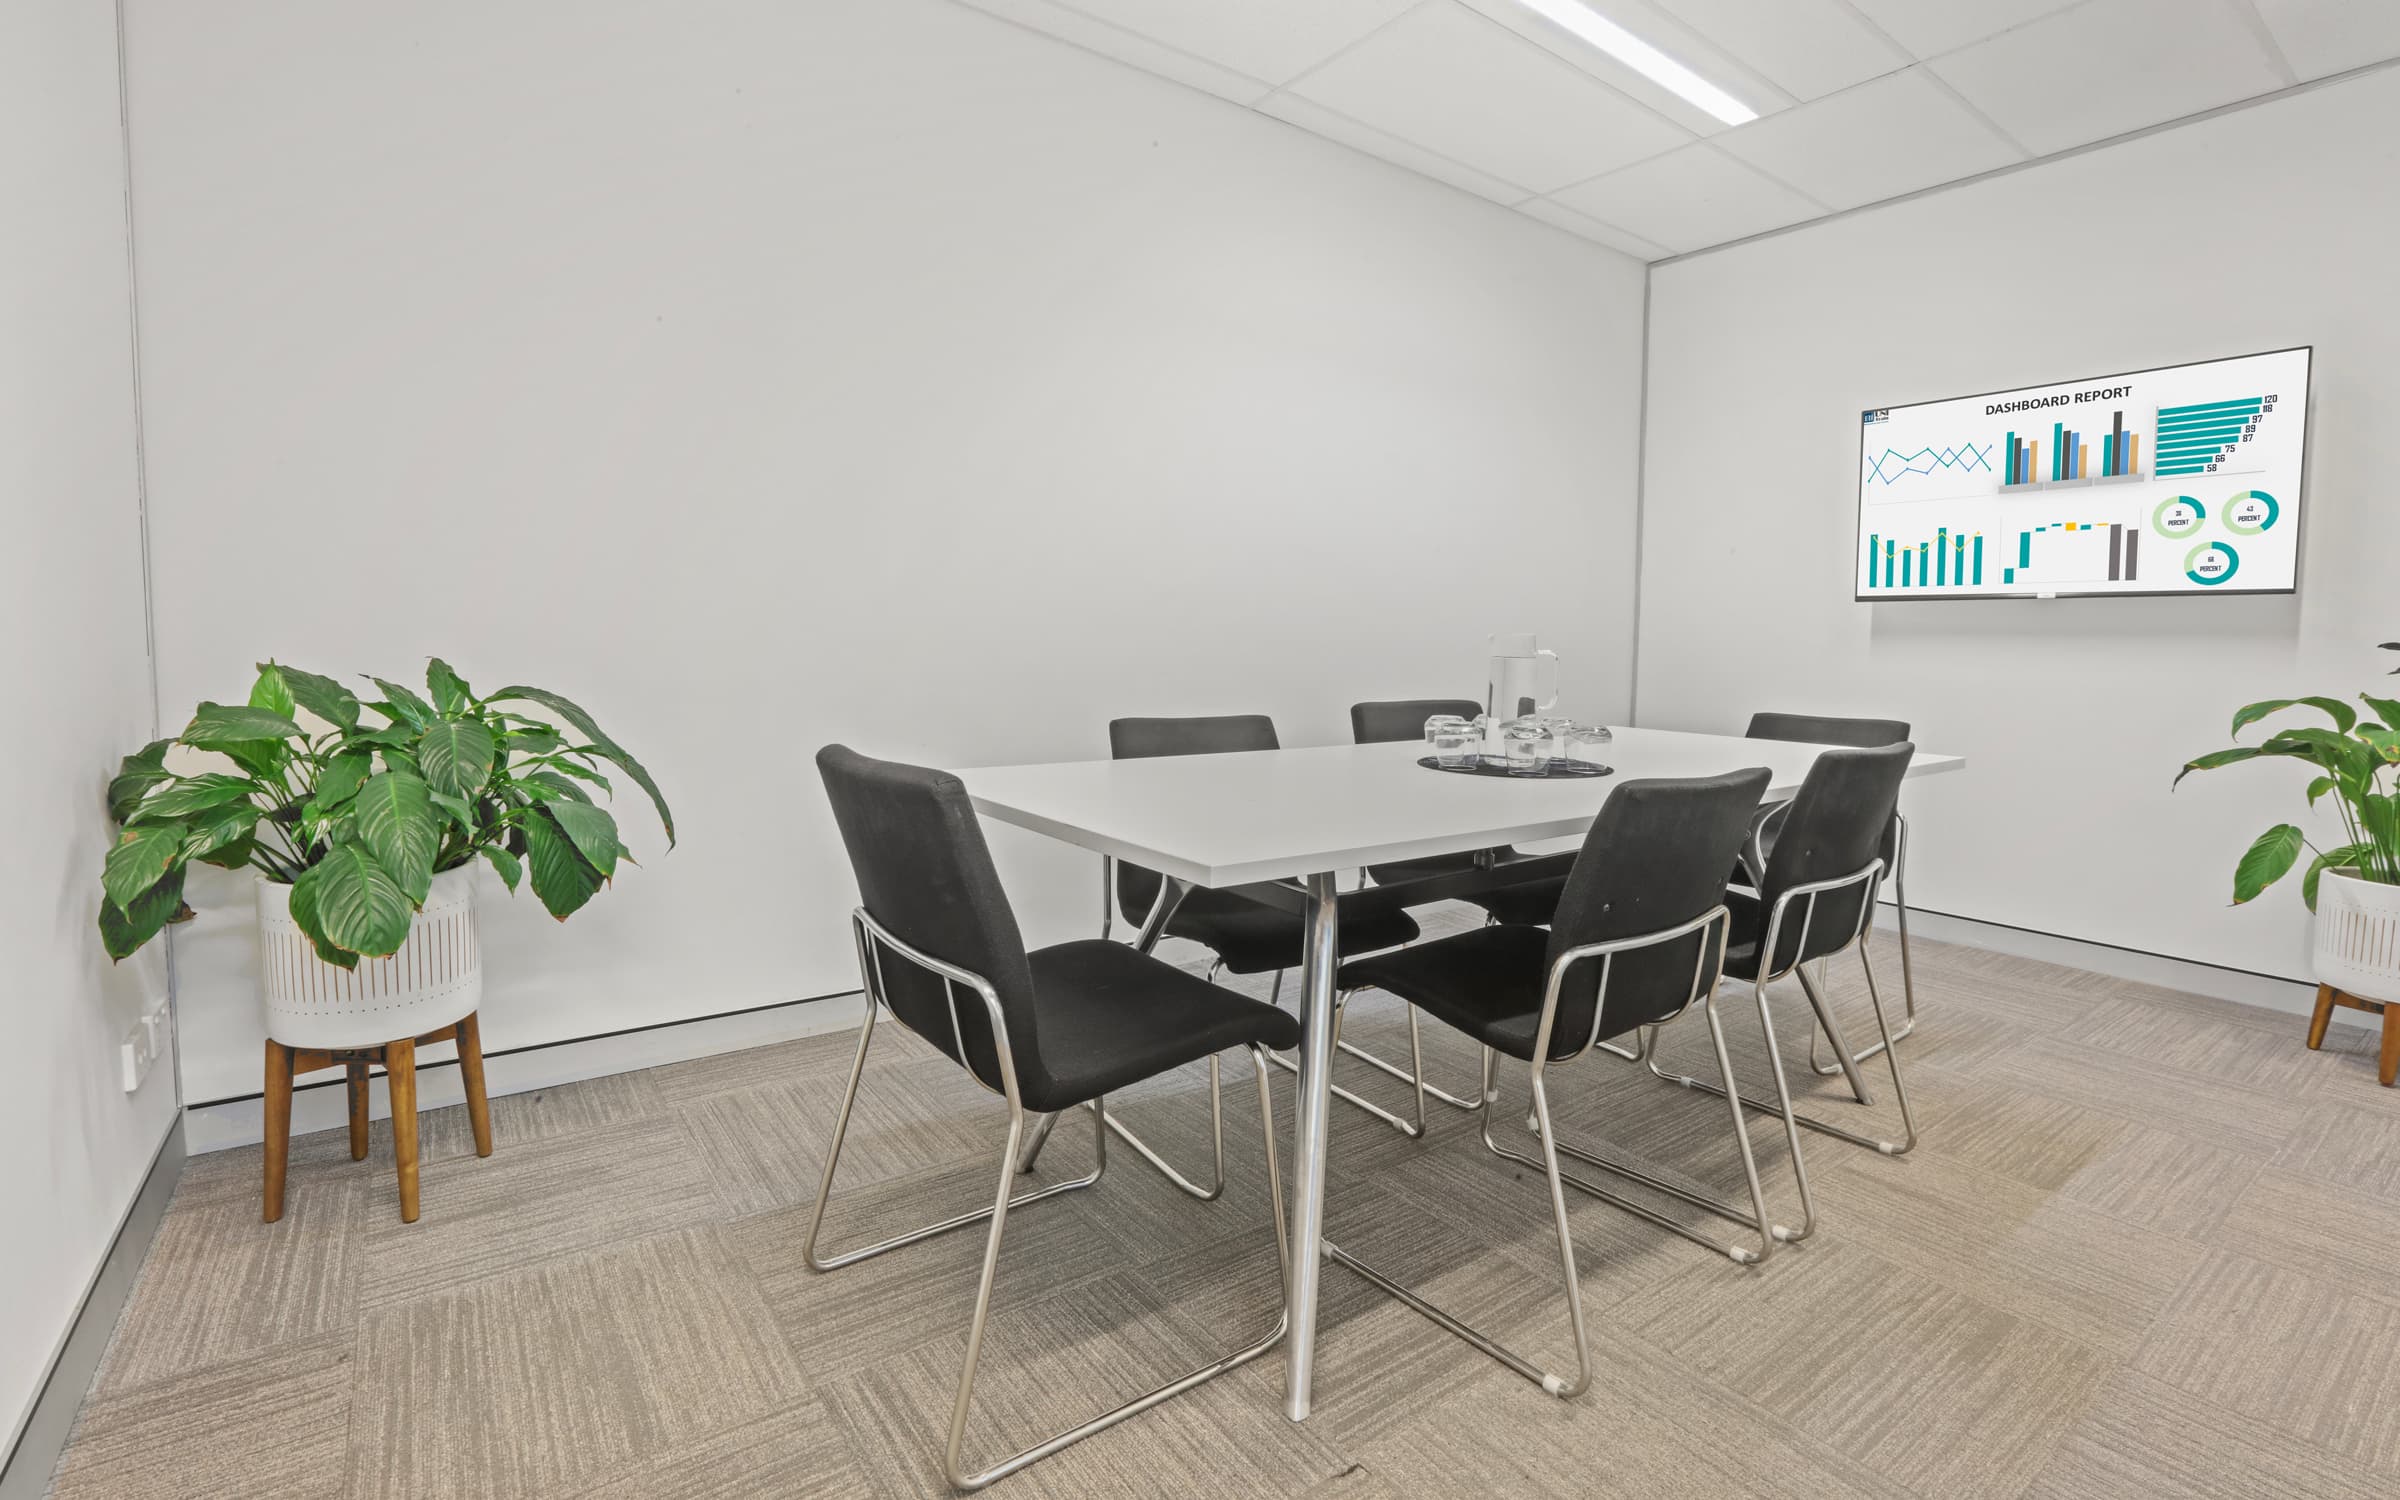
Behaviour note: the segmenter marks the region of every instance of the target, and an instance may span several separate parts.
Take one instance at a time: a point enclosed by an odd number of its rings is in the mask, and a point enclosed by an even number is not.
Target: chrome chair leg
[[[1272,1218],[1276,1229],[1282,1303],[1275,1325],[1262,1337],[1232,1353],[1209,1362],[1077,1426],[1046,1439],[978,1472],[965,1471],[963,1452],[982,1343],[988,1323],[999,1252],[1026,1118],[1021,1110],[1012,1108],[994,1207],[989,1213],[992,1225],[981,1267],[964,1360],[945,1450],[944,1475],[955,1490],[971,1493],[1257,1358],[1279,1345],[1288,1330],[1289,1257],[1267,1075],[1254,1050],[1253,1064],[1258,1076]],[[1099,1136],[1105,1140],[1107,1117],[1104,1100],[1095,1100]]]
[[[1746,1266],[1763,1262],[1776,1244],[1797,1238],[1785,1225],[1771,1222],[1742,1106],[1733,1102],[1731,1111],[1752,1209],[1750,1213],[1561,1140],[1555,1144],[1559,1153],[1669,1196],[1741,1226],[1759,1237],[1756,1247],[1712,1237],[1649,1206],[1572,1174],[1562,1174],[1563,1181],[1587,1194]],[[1713,990],[1703,1004],[1722,1079],[1730,1086],[1734,1075]],[[1499,1144],[1493,1137],[1487,1120],[1483,1135],[1484,1145],[1495,1155],[1524,1166],[1540,1166],[1533,1159]],[[1612,1047],[1615,1054],[1645,1060],[1652,1039],[1648,1039],[1632,1053]],[[1486,1048],[1487,1085],[1493,1054]]]
[[[1007,1198],[992,1208],[977,1210],[918,1228],[854,1250],[821,1257],[817,1247],[875,1025],[877,1007],[870,1003],[837,1119],[802,1250],[803,1262],[812,1270],[822,1272],[838,1269],[984,1220],[1009,1207],[1021,1207],[1059,1194],[1091,1187],[1099,1181],[1106,1168],[1106,1131],[1095,1129],[1096,1160],[1088,1175]],[[1012,1151],[1017,1133],[1012,1124]]]
[[[1737,1110],[1743,1108],[1782,1118],[1802,1212],[1802,1224],[1797,1230],[1777,1224],[1775,1237],[1788,1243],[1804,1240],[1814,1231],[1816,1217],[1799,1135],[1801,1125],[1817,1123],[1795,1113],[1786,1081],[1764,983],[1753,983],[1753,991],[1776,1092],[1776,1102],[1768,1103],[1738,1090],[1727,1059],[1721,1057],[1721,1065],[1726,1065],[1723,1087],[1689,1075],[1669,1073],[1660,1067],[1654,1045],[1648,1048],[1647,1065],[1655,1076],[1676,1085],[1726,1098]],[[1742,1138],[1748,1146],[1746,1129]]]
[[[1424,1298],[1356,1256],[1327,1240],[1324,1253],[1383,1291],[1554,1396],[1567,1400],[1589,1387],[1593,1366],[1555,1141],[1541,1063],[1531,1066],[1531,1087],[1543,1168],[1549,1193],[1576,1356],[1576,1373],[1572,1379],[1546,1369]],[[1492,1058],[1487,1049],[1485,1066],[1487,1106],[1496,1091],[1488,1085]]]
[[[1917,1004],[1913,983],[1913,969],[1904,874],[1907,833],[1906,819],[1896,819],[1899,832],[1892,875],[1904,996],[1904,1017],[1900,1026],[1891,1032],[1891,1042],[1905,1039],[1912,1034],[1917,1020]],[[1809,1061],[1812,1071],[1821,1076],[1832,1076],[1839,1068],[1820,1064],[1817,1059],[1818,1036],[1811,1034]],[[1884,1043],[1872,1043],[1852,1055],[1855,1062],[1864,1063],[1883,1050]]]
[[[1821,983],[1824,959],[1817,962],[1818,978],[1812,979],[1806,964],[1794,966],[1793,972],[1812,1008],[1817,1022],[1810,1035],[1812,1068],[1817,1034],[1821,1031],[1831,1040],[1837,1065],[1834,1071],[1843,1075],[1856,1103],[1870,1106],[1873,1101],[1858,1070],[1858,1060],[1854,1058],[1825,996]]]
[[[1440,1092],[1421,1082],[1422,1066],[1421,1040],[1414,1006],[1408,1007],[1413,1073],[1405,1072],[1341,1040],[1341,1027],[1351,991],[1336,995],[1335,1043],[1338,1050],[1361,1058],[1398,1079],[1411,1084],[1416,1094],[1413,1122],[1338,1084],[1330,1086],[1331,1095],[1386,1123],[1409,1139],[1422,1139],[1426,1129],[1425,1096]],[[1267,1061],[1287,1072],[1298,1072],[1297,1060],[1269,1052]],[[1284,971],[1277,971],[1275,991],[1270,995],[1271,1004],[1279,994]]]
[[[1141,1137],[1115,1117],[1090,1103],[1082,1107],[1099,1112],[1108,1131],[1114,1134],[1179,1191],[1199,1201],[1210,1202],[1220,1198],[1225,1186],[1223,1122],[1219,1060],[1214,1054],[1208,1060],[1212,1150],[1212,1177],[1206,1188],[1192,1181],[1167,1161]],[[1061,1116],[1055,1113],[1036,1120],[1019,1162],[1019,1173],[1032,1172],[1034,1160]]]

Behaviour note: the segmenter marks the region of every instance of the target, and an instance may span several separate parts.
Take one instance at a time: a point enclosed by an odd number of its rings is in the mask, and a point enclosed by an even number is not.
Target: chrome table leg
[[[1332,873],[1308,875],[1300,1008],[1303,1035],[1297,1091],[1290,1279],[1290,1332],[1287,1350],[1287,1415],[1294,1421],[1306,1420],[1311,1411],[1319,1293],[1324,1252],[1323,1219],[1334,1029],[1334,984],[1337,965],[1338,917]]]

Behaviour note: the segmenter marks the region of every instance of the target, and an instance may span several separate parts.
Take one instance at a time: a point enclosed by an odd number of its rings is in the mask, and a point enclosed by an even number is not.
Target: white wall
[[[134,1097],[119,1089],[117,1042],[165,983],[163,955],[151,951],[112,969],[95,932],[100,868],[112,835],[101,796],[118,758],[151,738],[151,701],[144,638],[125,215],[114,12],[87,0],[23,0],[0,9],[0,338],[0,640],[0,700],[9,706],[0,739],[0,783],[12,788],[6,859],[0,861],[0,955],[5,955],[8,1013],[0,1065],[0,1325],[0,1456],[4,1453],[175,1113],[173,1068],[158,1067]]]
[[[1891,715],[1914,720],[1920,744],[1970,757],[1969,772],[1915,788],[1911,897],[1936,910],[2289,977],[2306,975],[2307,920],[2292,889],[2229,912],[2232,864],[2256,833],[2300,814],[2304,774],[2290,767],[2238,767],[2168,789],[2182,760],[2224,744],[2232,709],[2257,698],[2389,688],[2372,643],[2400,636],[2391,564],[2400,553],[2390,431],[2400,404],[2400,301],[2391,284],[2400,224],[2400,72],[2386,71],[2111,148],[1654,270],[1638,716],[1643,724],[1737,731],[1753,708]],[[2301,586],[2297,597],[1852,604],[1857,415],[1864,408],[2305,343],[2317,350]]]
[[[1112,714],[1270,710],[1292,744],[1342,739],[1359,697],[1479,692],[1485,632],[1534,628],[1567,659],[1570,711],[1621,720],[1628,709],[1641,269],[1631,261],[1282,125],[941,0],[318,5],[299,0],[133,1],[128,29],[163,704],[234,695],[268,654],[324,671],[410,672],[438,652],[482,686],[531,680],[581,699],[660,776],[684,834],[674,853],[620,800],[643,864],[564,928],[527,900],[488,906],[487,1044],[499,1048],[852,987],[843,917],[854,897],[808,757],[827,740],[953,765],[1102,755]],[[247,894],[224,882],[179,956],[190,1099],[258,1089]],[[1014,896],[1039,940],[1091,928],[1092,862],[1022,836],[995,834]]]

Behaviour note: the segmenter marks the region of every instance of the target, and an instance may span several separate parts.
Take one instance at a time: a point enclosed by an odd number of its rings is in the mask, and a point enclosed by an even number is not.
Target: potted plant
[[[649,796],[673,846],[672,816],[649,772],[573,702],[542,689],[515,685],[479,698],[445,661],[432,660],[424,697],[399,684],[368,677],[382,696],[365,701],[332,678],[271,662],[262,665],[245,705],[202,703],[182,733],[127,756],[108,790],[109,811],[121,830],[104,863],[99,928],[107,952],[120,960],[189,912],[182,898],[189,863],[259,871],[262,933],[290,930],[308,945],[302,954],[354,977],[267,972],[271,1035],[278,996],[374,996],[390,1011],[394,985],[358,983],[360,960],[395,956],[433,911],[464,914],[469,925],[448,978],[475,977],[470,866],[480,857],[513,893],[528,874],[536,897],[561,921],[582,907],[628,858],[613,818],[592,796],[612,792],[603,764],[629,777]],[[205,770],[169,769],[166,756],[177,746],[223,758]],[[548,719],[520,713],[517,704],[546,710]]]
[[[2305,792],[2311,808],[2330,795],[2341,822],[2343,841],[2329,849],[2317,846],[2297,824],[2283,823],[2259,836],[2236,863],[2233,900],[2238,904],[2251,900],[2292,870],[2304,848],[2313,854],[2300,882],[2303,900],[2317,914],[2312,963],[2320,984],[2358,999],[2400,1003],[2400,771],[2400,699],[2361,693],[2366,716],[2339,699],[2318,697],[2270,700],[2245,706],[2233,716],[2232,732],[2291,707],[2312,708],[2330,720],[2330,727],[2312,725],[2280,731],[2257,745],[2238,745],[2199,756],[2186,764],[2177,777],[2254,759],[2296,759],[2317,769]],[[2400,641],[2380,648],[2400,651]]]

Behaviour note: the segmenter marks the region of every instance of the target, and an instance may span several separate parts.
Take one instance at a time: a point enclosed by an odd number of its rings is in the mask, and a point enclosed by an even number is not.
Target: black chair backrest
[[[1012,1056],[1021,1079],[1037,1076],[1042,1063],[1034,1023],[1032,975],[1022,937],[993,865],[978,819],[960,780],[950,773],[874,759],[837,744],[822,748],[816,759],[866,911],[896,938],[919,951],[985,977],[1001,998]],[[884,995],[895,1017],[999,1091],[1005,1084],[984,1001],[964,984],[948,997],[943,978],[887,950],[879,963]]]
[[[1916,748],[1906,741],[1873,748],[1842,748],[1823,751],[1812,765],[1778,831],[1762,877],[1760,897],[1766,911],[1791,889],[1852,874],[1882,855],[1904,778]],[[1861,920],[1862,904],[1875,899],[1874,881],[1815,897],[1801,899],[1788,913],[1766,974],[1780,974],[1791,966],[1833,952],[1846,944]],[[1808,917],[1805,948],[1800,934],[1802,916]]]
[[[1264,714],[1186,717],[1139,717],[1111,720],[1109,730],[1112,759],[1125,759],[1279,749],[1279,742],[1272,719]],[[1157,873],[1121,860],[1117,864],[1117,901],[1127,920],[1138,924],[1146,918],[1157,898],[1162,882]]]
[[[1364,744],[1421,740],[1426,719],[1446,713],[1470,720],[1484,713],[1483,705],[1474,700],[1414,699],[1362,702],[1351,705],[1350,714],[1355,744]]]
[[[1745,738],[1823,744],[1868,748],[1893,744],[1909,740],[1912,726],[1905,721],[1764,712],[1752,714]]]
[[[1558,900],[1548,952],[1552,963],[1572,948],[1674,929],[1723,903],[1727,878],[1753,814],[1772,777],[1765,767],[1705,778],[1630,780],[1614,788],[1587,835]],[[1671,1016],[1690,1001],[1704,958],[1712,969],[1722,930],[1706,929],[1679,940],[1627,950],[1610,958],[1599,1035],[1603,1040]],[[1602,962],[1589,958],[1573,966],[1563,983],[1551,1050],[1555,1058],[1579,1050],[1590,1036]]]

